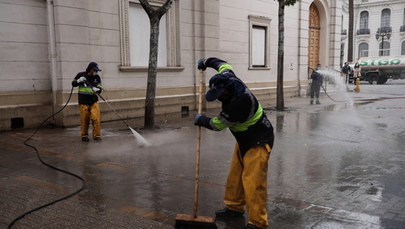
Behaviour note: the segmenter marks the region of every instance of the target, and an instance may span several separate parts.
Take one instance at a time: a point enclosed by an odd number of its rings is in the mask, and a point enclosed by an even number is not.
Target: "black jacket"
[[[341,73],[347,74],[351,74],[352,69],[351,68],[349,65],[344,65],[341,70],[343,72]]]
[[[319,72],[315,71],[313,71],[312,75],[311,73],[312,84],[311,82],[311,87],[315,87],[317,88],[321,86],[323,81],[323,77],[322,76]]]
[[[85,72],[81,72],[76,75],[76,76],[72,82],[72,86],[75,87],[79,86],[78,100],[79,104],[83,104],[91,106],[93,104],[98,101],[98,97],[95,91],[93,91],[93,87],[97,87],[101,90],[97,93],[101,93],[102,88],[100,76],[98,75],[91,76],[89,75]],[[87,82],[77,83],[77,80],[82,77],[85,77]]]
[[[227,99],[222,101],[222,110],[218,116],[211,118],[202,116],[201,125],[212,130],[222,130],[228,126],[238,143],[242,157],[250,148],[258,145],[269,144],[272,148],[274,140],[273,128],[272,125],[266,116],[263,109],[254,95],[248,88],[234,73],[231,66],[225,61],[215,58],[208,58],[205,66],[215,68],[219,73],[224,75],[234,81],[234,84],[230,84],[226,89],[231,92],[231,96]]]

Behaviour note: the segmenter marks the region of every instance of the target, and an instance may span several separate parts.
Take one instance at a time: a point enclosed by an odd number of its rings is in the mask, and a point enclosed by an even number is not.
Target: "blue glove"
[[[198,114],[195,116],[194,123],[196,125],[201,125],[200,120],[202,116],[203,118],[203,115],[202,114]]]
[[[206,60],[205,58],[201,58],[198,60],[198,64],[197,68],[200,70],[201,70],[205,71],[207,67],[205,64],[205,60]]]

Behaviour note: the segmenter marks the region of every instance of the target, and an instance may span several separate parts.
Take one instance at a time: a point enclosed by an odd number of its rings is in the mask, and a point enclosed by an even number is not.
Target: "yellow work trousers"
[[[91,106],[83,104],[79,104],[80,112],[81,135],[81,137],[88,137],[88,130],[90,122],[90,118],[92,120],[93,124],[93,131],[92,133],[94,138],[100,137],[101,130],[101,126],[100,121],[101,123],[99,104],[100,103],[96,102]]]
[[[252,148],[247,151],[242,159],[238,144],[236,144],[233,157],[231,164],[226,186],[224,202],[227,207],[231,210],[238,211],[244,211],[245,204],[248,215],[249,223],[261,228],[265,228],[269,225],[267,217],[266,207],[267,195],[267,178],[268,162],[271,149],[269,145],[257,146]]]

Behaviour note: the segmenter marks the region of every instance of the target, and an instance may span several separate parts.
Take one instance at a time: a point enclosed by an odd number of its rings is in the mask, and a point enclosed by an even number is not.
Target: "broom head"
[[[197,216],[195,219],[193,215],[181,214],[177,214],[176,217],[176,221],[175,228],[178,229],[189,229],[193,228],[197,229],[217,229],[217,227],[215,223],[215,219],[211,217],[203,216]]]

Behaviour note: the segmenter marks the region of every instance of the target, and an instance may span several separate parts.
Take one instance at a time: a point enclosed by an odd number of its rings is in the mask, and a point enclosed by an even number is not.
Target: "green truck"
[[[386,83],[388,79],[401,79],[405,78],[405,56],[399,57],[392,57],[386,56],[388,57],[366,58],[360,58],[358,61],[360,68],[358,69],[354,68],[354,78],[358,77],[362,80],[367,81],[371,84],[382,84]],[[356,75],[356,69],[358,73]]]

